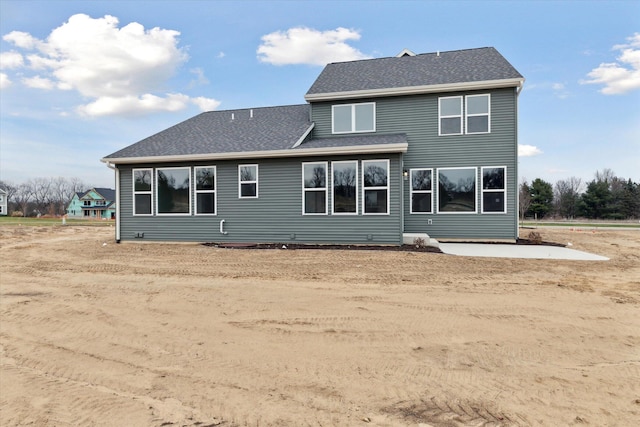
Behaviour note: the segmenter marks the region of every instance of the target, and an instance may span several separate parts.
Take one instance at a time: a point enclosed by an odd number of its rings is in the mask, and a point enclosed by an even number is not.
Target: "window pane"
[[[431,212],[432,208],[431,193],[414,193],[412,196],[412,212]]]
[[[326,191],[305,191],[305,213],[326,213]]]
[[[441,126],[440,133],[444,135],[447,134],[461,134],[461,120],[460,116],[455,118],[441,118]]]
[[[135,194],[135,212],[134,214],[138,215],[151,214],[151,194]],[[85,215],[89,212],[85,211]]]
[[[467,118],[467,133],[485,133],[489,131],[489,116],[474,116]]]
[[[157,181],[158,213],[190,213],[189,198],[189,168],[183,169],[170,169],[158,170]]]
[[[352,108],[350,104],[346,106],[333,106],[333,132],[352,132]]]
[[[364,206],[365,213],[387,213],[387,190],[365,190],[364,199],[365,197]]]
[[[333,163],[333,191],[334,213],[357,213],[356,196],[357,162],[351,163]]]
[[[484,95],[482,96],[469,96],[466,98],[467,106],[467,114],[489,114],[489,95]]]
[[[197,199],[197,214],[215,214],[215,197],[214,193],[200,193],[196,195]]]
[[[241,197],[256,197],[257,195],[256,187],[256,183],[242,183],[241,186]]]
[[[322,164],[305,164],[303,168],[304,172],[304,188],[326,188],[326,165]]]
[[[504,183],[504,168],[483,168],[483,189],[488,189],[499,190],[505,188]]]
[[[503,192],[483,192],[483,212],[505,212],[505,198]]]
[[[355,131],[374,131],[374,104],[363,104],[361,105],[355,105]]]
[[[411,170],[411,182],[413,190],[432,190],[432,170]]]
[[[462,115],[462,98],[440,98],[440,116],[445,116]]]
[[[240,180],[243,181],[256,181],[257,179],[257,168],[254,164],[254,166],[241,166],[240,169]]]
[[[450,170],[438,170],[439,187],[438,200],[438,207],[440,212],[476,212],[475,204],[476,202],[475,191],[476,187],[475,178],[475,169],[454,169]]]
[[[135,170],[134,173],[134,191],[151,191],[151,170]]]
[[[385,161],[380,161],[364,162],[363,160],[364,176],[364,187],[380,187],[387,186],[388,179],[387,162]]]
[[[215,190],[215,168],[196,168],[195,176],[196,178],[196,190]]]

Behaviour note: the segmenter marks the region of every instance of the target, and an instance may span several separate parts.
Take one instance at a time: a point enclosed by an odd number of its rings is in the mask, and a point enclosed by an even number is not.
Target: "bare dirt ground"
[[[113,243],[113,229],[84,227],[32,227],[0,226],[0,424],[50,426],[368,426],[513,426],[544,425],[640,426],[640,230],[601,231],[540,230],[545,240],[572,244],[574,248],[610,257],[607,262],[473,258],[431,253],[325,250],[254,250],[222,249],[195,244]]]

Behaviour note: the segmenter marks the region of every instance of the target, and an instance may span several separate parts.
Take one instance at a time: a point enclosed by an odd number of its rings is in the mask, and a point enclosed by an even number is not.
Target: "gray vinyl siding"
[[[427,233],[432,237],[443,239],[517,239],[517,222],[517,97],[515,87],[488,91],[460,92],[354,100],[339,103],[376,102],[376,134],[401,132],[407,135],[409,148],[403,159],[403,169],[420,168],[432,168],[434,172],[433,204],[434,214],[410,214],[410,181],[404,179],[404,233]],[[491,93],[491,132],[487,134],[444,136],[438,136],[438,97],[477,94]],[[438,168],[477,167],[476,192],[477,214],[437,214],[438,193],[436,176]],[[507,166],[507,214],[482,214],[481,209],[481,168],[489,166]],[[331,105],[339,102],[324,102],[312,104],[312,119],[316,124],[313,135],[317,138],[331,137]]]
[[[120,235],[122,240],[225,242],[315,243],[374,244],[400,244],[402,235],[401,155],[350,156],[251,160],[192,163],[186,164],[120,165],[121,217]],[[302,162],[327,161],[331,167],[331,161],[369,159],[390,159],[390,215],[362,215],[362,204],[361,161],[358,167],[359,215],[331,215],[331,185],[328,190],[328,215],[302,215]],[[153,196],[154,216],[133,216],[132,169],[185,166],[190,166],[193,178],[193,166],[216,166],[216,188],[217,204],[215,216],[194,215],[194,195],[192,179],[192,214],[185,216],[155,215],[155,190]],[[239,199],[238,194],[238,164],[258,164],[258,199]],[[224,229],[228,234],[220,234],[220,220],[225,220]],[[144,238],[135,238],[139,233],[144,233]],[[328,170],[328,182],[331,174]]]

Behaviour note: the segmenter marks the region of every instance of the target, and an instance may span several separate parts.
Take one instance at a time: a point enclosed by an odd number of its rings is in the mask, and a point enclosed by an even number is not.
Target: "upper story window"
[[[490,94],[481,94],[479,95],[468,95],[463,98],[462,96],[442,97],[438,99],[439,123],[439,135],[452,135],[471,134],[490,133]],[[463,110],[464,112],[464,122],[463,119]]]
[[[303,173],[303,214],[307,215],[312,214],[327,214],[327,162],[318,162],[314,163],[302,163]]]
[[[205,167],[195,167],[195,215],[216,215],[216,170],[215,166],[207,166]]]
[[[152,169],[133,169],[132,173],[133,175],[133,215],[152,215],[152,194],[153,188]]]
[[[482,167],[482,213],[506,213],[506,167]]]
[[[238,165],[239,181],[239,198],[258,198],[258,165],[255,164],[251,165]]]
[[[189,167],[179,167],[174,168],[160,168],[156,169],[156,175],[157,193],[156,198],[157,210],[157,214],[189,215],[191,212],[191,179]]]
[[[332,133],[346,133],[369,132],[375,132],[376,123],[375,122],[375,103],[361,103],[357,104],[344,104],[332,106]]]
[[[83,206],[91,206],[91,202],[90,200],[87,200],[83,201]]]

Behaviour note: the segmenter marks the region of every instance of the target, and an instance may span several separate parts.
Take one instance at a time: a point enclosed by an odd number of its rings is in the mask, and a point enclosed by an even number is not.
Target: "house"
[[[0,189],[0,216],[6,216],[8,213],[8,196],[7,191],[3,190],[5,189]]]
[[[116,213],[116,193],[114,189],[104,188],[93,188],[85,192],[76,192],[69,204],[67,210],[67,214],[69,218],[86,219],[115,219]]]
[[[427,235],[439,239],[513,241],[518,237],[517,206],[517,100],[525,79],[496,49],[491,47],[416,55],[405,48],[399,56],[328,64],[305,95],[306,104],[222,111],[205,112],[107,156],[101,160],[116,172],[116,241],[136,239],[178,241],[376,244],[401,244],[409,237]]]

